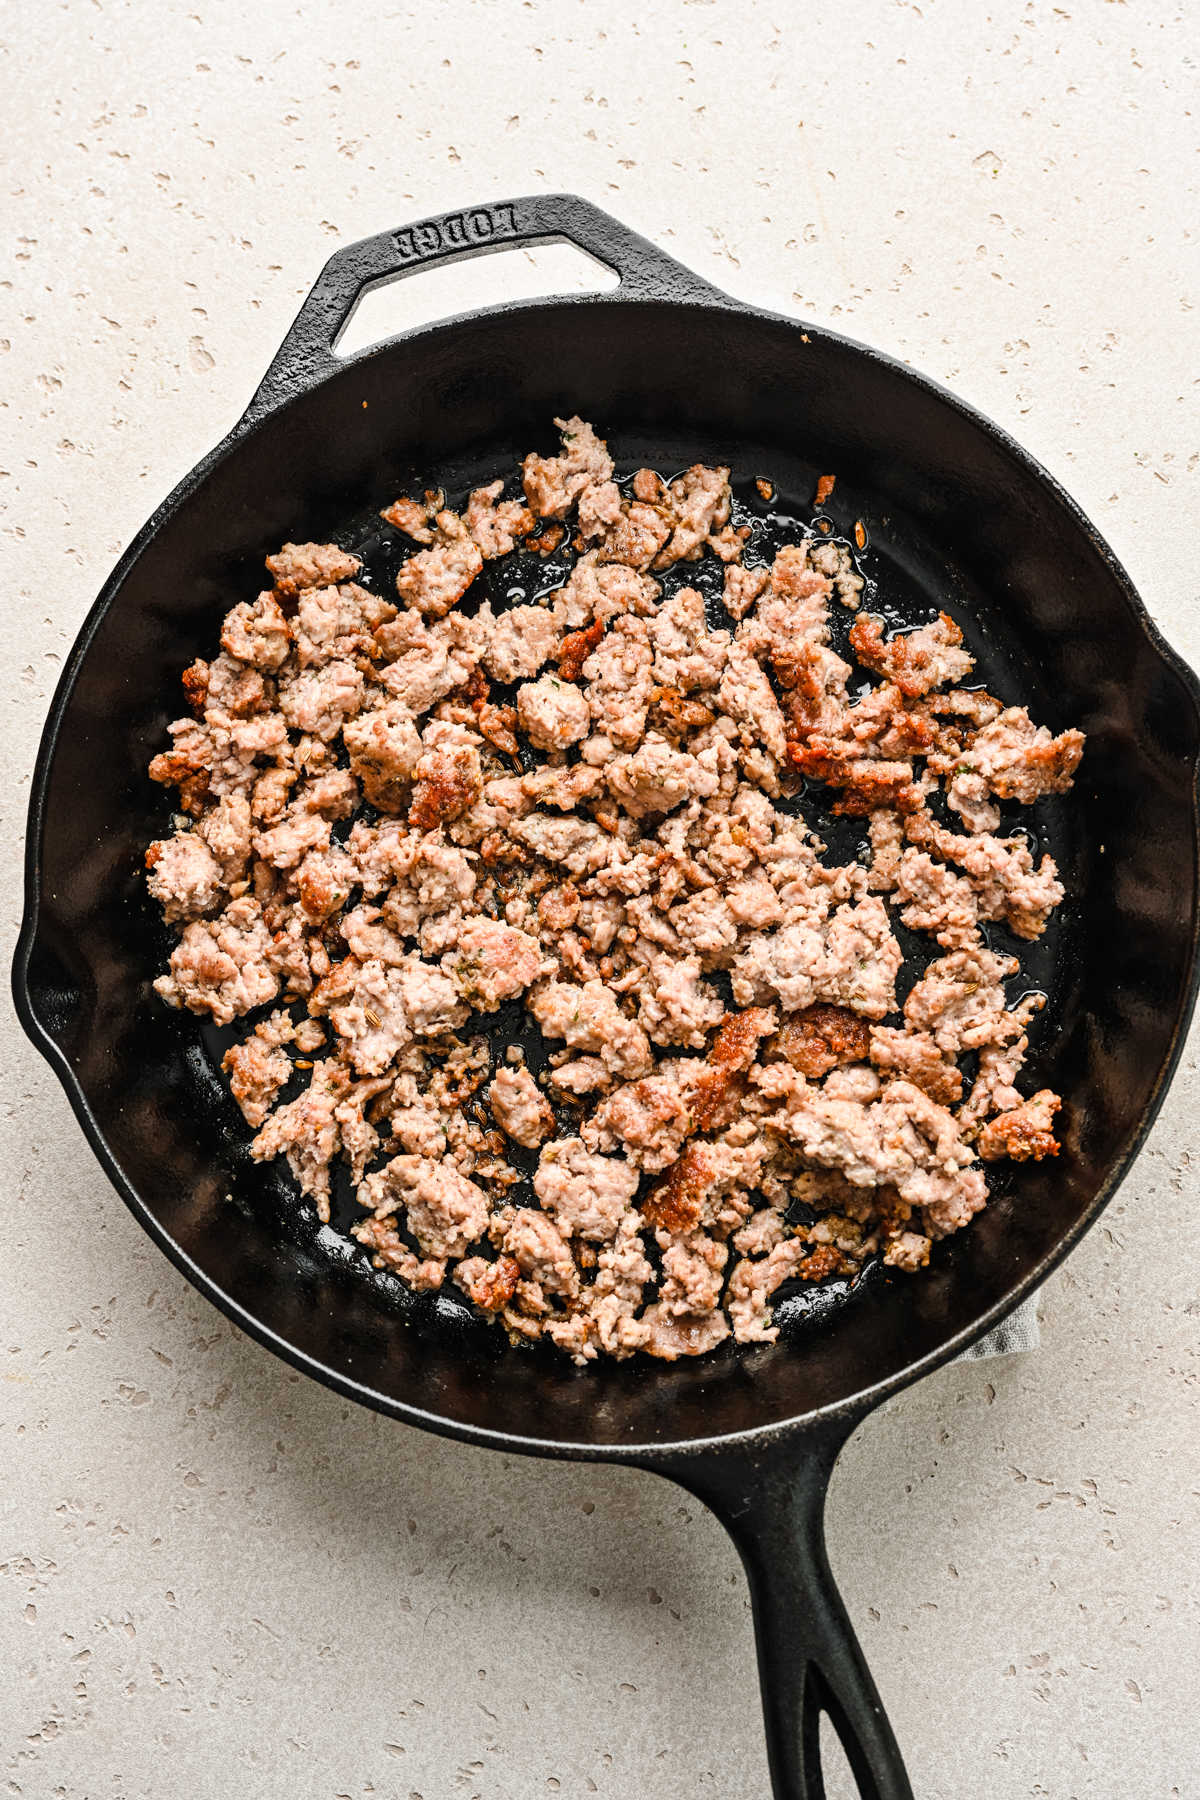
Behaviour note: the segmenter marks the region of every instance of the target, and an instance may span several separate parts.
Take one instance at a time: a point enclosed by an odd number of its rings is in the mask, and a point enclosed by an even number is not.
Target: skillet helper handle
[[[734,1539],[747,1573],[752,1600],[773,1800],[827,1800],[820,1754],[820,1716],[826,1713],[837,1733],[864,1800],[913,1800],[913,1792],[894,1736],[831,1571],[825,1545],[823,1518],[828,1484],[841,1447],[856,1421],[834,1427],[827,1435],[751,1456],[701,1456],[658,1469],[683,1485],[713,1510]]]
[[[586,252],[620,276],[617,298],[680,301],[730,301],[709,283],[607,213],[580,196],[560,193],[528,196],[459,209],[343,246],[330,257],[301,307],[243,419],[244,426],[342,366],[334,350],[359,298],[371,288],[423,269],[530,244],[564,242]]]

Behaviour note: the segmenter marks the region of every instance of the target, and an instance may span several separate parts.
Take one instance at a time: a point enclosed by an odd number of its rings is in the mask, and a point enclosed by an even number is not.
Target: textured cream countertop
[[[995,416],[1060,475],[1114,544],[1173,643],[1198,664],[1196,32],[1171,0],[769,4],[452,0],[443,5],[73,1],[8,9],[1,34],[6,263],[1,316],[6,949],[17,927],[17,855],[34,746],[62,659],[106,571],[151,508],[239,414],[321,261],[337,244],[426,213],[528,190],[567,187],[595,199],[737,294],[841,329],[904,356]],[[93,1163],[56,1084],[7,1013],[0,1357],[0,1796],[532,1800],[542,1795],[761,1800],[767,1787],[747,1598],[733,1550],[700,1507],[652,1477],[505,1459],[429,1438],[349,1407],[239,1336],[149,1245]],[[1117,1203],[1046,1291],[1038,1353],[946,1369],[869,1420],[844,1454],[831,1499],[831,1552],[923,1800],[1188,1800],[1200,1792],[1200,1484],[1197,1038],[1166,1108]],[[435,292],[432,276],[390,296],[391,322],[514,279],[487,262]]]

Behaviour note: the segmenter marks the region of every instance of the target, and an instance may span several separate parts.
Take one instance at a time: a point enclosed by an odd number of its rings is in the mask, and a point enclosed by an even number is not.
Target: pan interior
[[[464,1429],[584,1446],[632,1446],[741,1432],[844,1400],[934,1351],[1002,1300],[1078,1227],[1151,1107],[1189,989],[1195,913],[1195,705],[1188,687],[1145,632],[1109,562],[1067,503],[981,422],[871,353],[742,312],[594,300],[492,314],[383,347],[265,420],[187,482],[122,573],[75,681],[50,762],[41,843],[42,909],[30,972],[33,1003],[69,1059],[91,1118],[128,1190],[213,1292],[291,1354],[378,1406],[421,1411]],[[176,710],[179,671],[197,654],[211,654],[223,612],[259,589],[262,556],[287,538],[331,538],[362,551],[375,588],[385,592],[403,547],[378,525],[377,508],[414,483],[443,485],[452,499],[553,442],[552,416],[576,410],[593,419],[624,473],[646,462],[669,476],[695,460],[732,464],[740,515],[753,524],[755,560],[812,525],[817,474],[838,475],[825,515],[838,536],[866,527],[862,569],[895,622],[918,623],[943,607],[964,627],[981,682],[1056,730],[1078,722],[1090,739],[1074,795],[1024,811],[1020,821],[1058,860],[1069,898],[1038,945],[1019,947],[1026,981],[1047,992],[1027,1076],[1065,1094],[1063,1157],[994,1179],[991,1206],[916,1279],[884,1273],[798,1292],[780,1306],[781,1342],[673,1366],[636,1361],[576,1371],[551,1353],[514,1351],[452,1294],[413,1298],[339,1230],[319,1227],[280,1168],[251,1162],[248,1130],[216,1069],[226,1037],[161,1007],[148,988],[171,944],[141,886],[141,848],[168,828],[169,800],[143,773]],[[531,563],[491,596],[497,606],[556,584],[563,571]],[[853,853],[862,823],[831,820],[804,806],[840,861]],[[519,1027],[508,1011],[490,1023],[501,1045]],[[777,488],[768,504],[753,487],[760,474]],[[667,586],[698,580],[695,568],[675,571]]]

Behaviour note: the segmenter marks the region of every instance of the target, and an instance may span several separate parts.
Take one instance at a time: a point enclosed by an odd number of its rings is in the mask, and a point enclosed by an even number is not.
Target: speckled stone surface
[[[239,414],[320,262],[336,244],[428,212],[543,187],[582,191],[738,294],[839,328],[904,355],[1000,419],[1059,474],[1110,537],[1172,641],[1200,663],[1197,538],[1195,36],[1180,5],[1085,0],[986,7],[939,0],[587,6],[568,0],[377,4],[74,3],[9,9],[1,25],[6,267],[1,288],[4,858],[14,875],[33,748],[63,656],[108,567],[152,506]],[[747,1600],[733,1551],[699,1506],[651,1477],[508,1460],[430,1439],[345,1406],[236,1334],[150,1247],[92,1163],[60,1091],[6,1013],[0,1351],[0,1793],[28,1797],[531,1800],[544,1794],[757,1800],[767,1791]],[[1198,1417],[1200,1084],[1194,1036],[1166,1109],[1119,1200],[1046,1291],[1038,1353],[946,1369],[869,1420],[846,1450],[831,1494],[831,1552],[923,1800],[1193,1796],[1200,1790]],[[375,329],[544,277],[494,261],[392,290]],[[11,878],[4,916],[6,956],[20,904]]]

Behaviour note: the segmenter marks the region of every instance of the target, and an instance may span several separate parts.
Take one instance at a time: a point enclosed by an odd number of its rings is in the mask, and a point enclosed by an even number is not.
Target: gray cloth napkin
[[[1000,1326],[962,1353],[960,1360],[975,1359],[1011,1354],[1036,1349],[1040,1343],[1040,1328],[1037,1310],[1038,1297],[1036,1293],[1014,1310]]]

